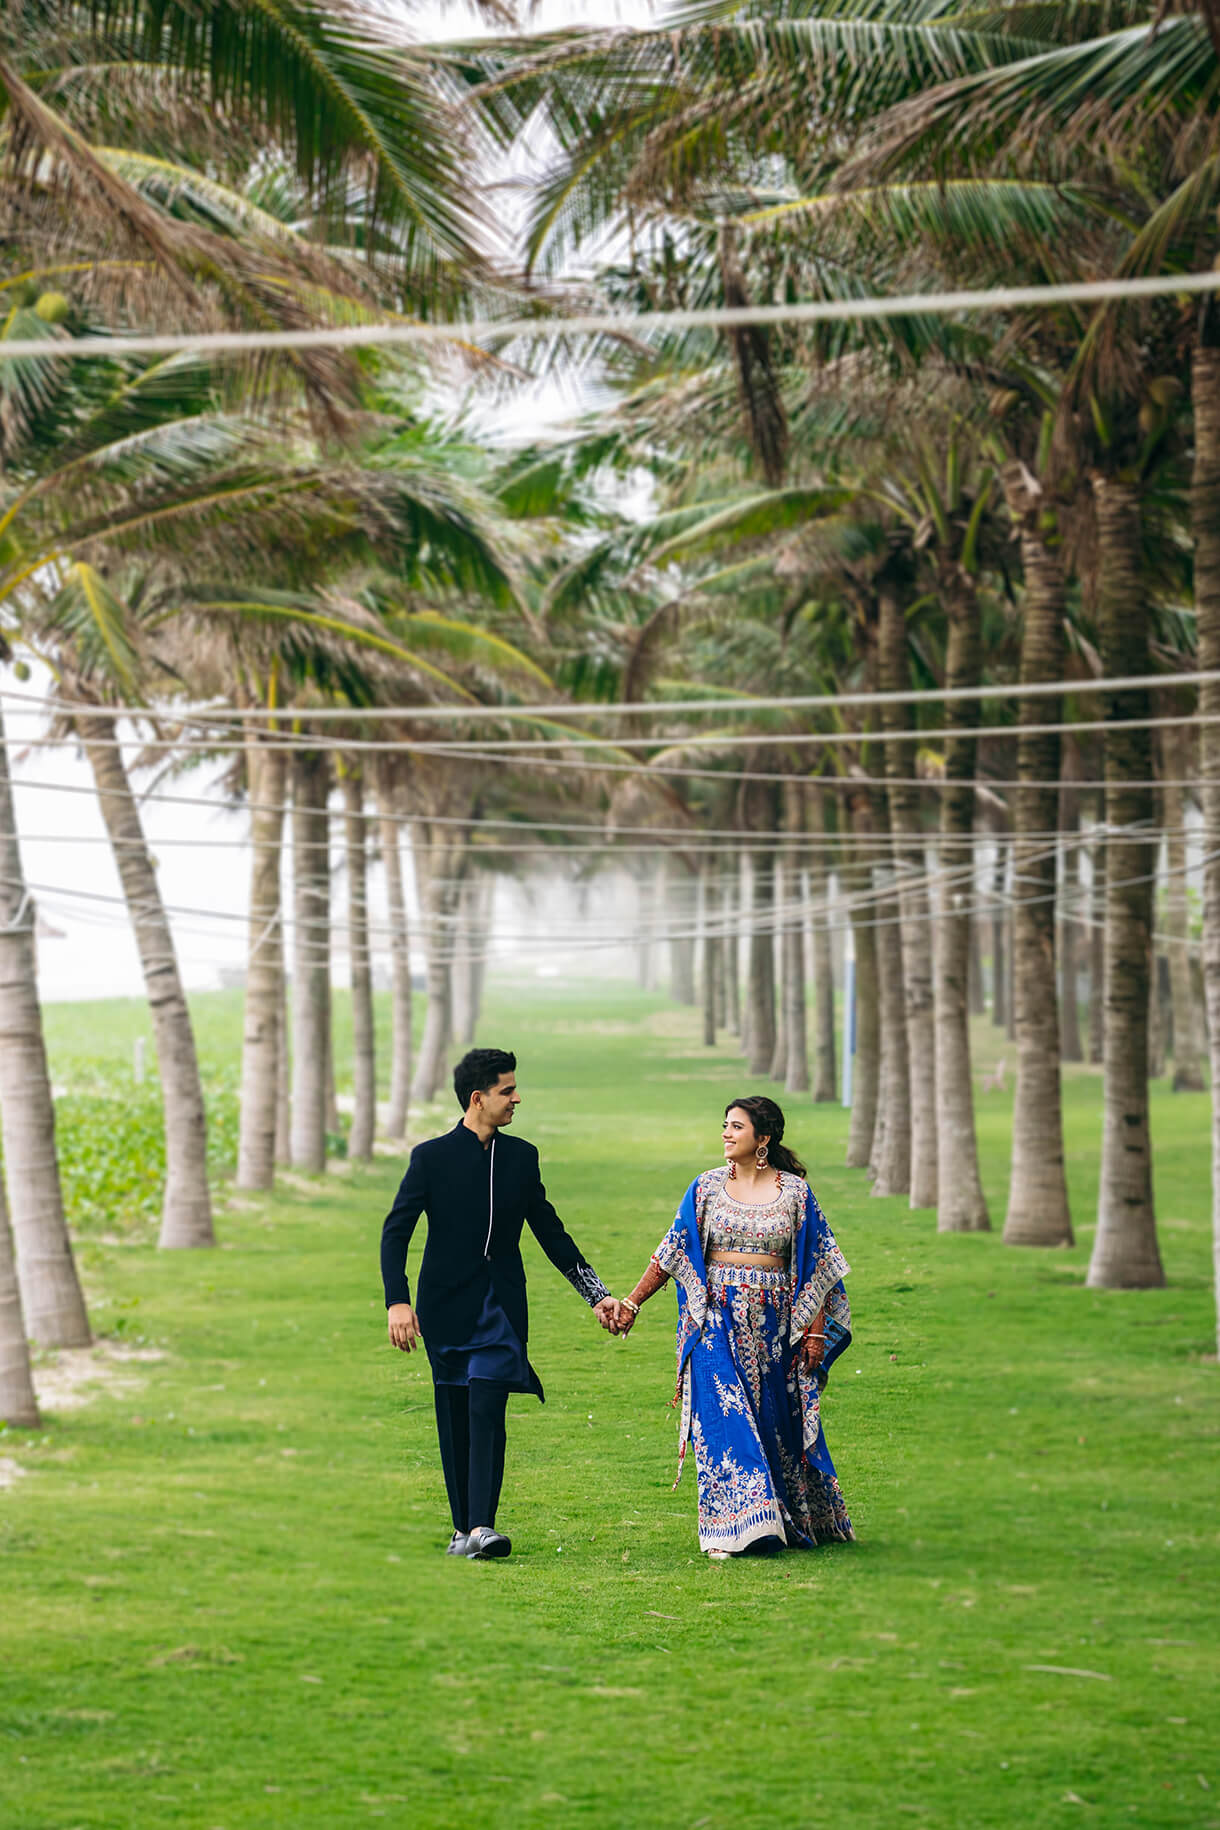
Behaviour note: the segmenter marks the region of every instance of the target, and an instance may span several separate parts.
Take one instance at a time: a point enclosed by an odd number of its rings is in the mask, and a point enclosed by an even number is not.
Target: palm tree
[[[1203,815],[1204,881],[1203,962],[1212,1106],[1213,1232],[1217,1312],[1220,1319],[1220,1096],[1220,897],[1220,727],[1220,326],[1210,312],[1191,363],[1195,437],[1191,517],[1195,548],[1194,576],[1198,635],[1198,666],[1211,676],[1200,689],[1201,734],[1200,739]]]
[[[92,1337],[67,1230],[55,1143],[55,1115],[45,1050],[34,953],[36,910],[24,880],[16,829],[3,721],[0,713],[0,1110],[4,1163],[25,1326],[40,1347],[86,1346]]]
[[[18,1428],[37,1428],[40,1420],[32,1373],[14,1254],[8,1207],[3,1177],[0,1172],[0,1422]]]
[[[246,772],[251,810],[251,879],[242,1054],[237,1186],[246,1189],[270,1188],[274,1183],[279,1084],[285,1068],[280,1046],[284,998],[282,893],[281,888],[282,838],[287,783],[286,756],[270,731],[266,742],[261,732],[253,729],[247,737]]]
[[[403,804],[402,769],[396,759],[382,755],[375,760],[373,776],[378,815],[381,857],[386,887],[391,968],[391,1008],[390,1085],[385,1130],[388,1139],[399,1140],[405,1135],[413,1059],[412,987],[407,912],[402,869],[398,807]]]
[[[138,945],[154,1026],[165,1113],[167,1169],[160,1241],[166,1247],[210,1245],[213,1239],[206,1159],[206,1118],[192,1029],[169,925],[109,703],[137,699],[154,680],[181,679],[194,668],[179,619],[185,580],[197,564],[188,533],[207,534],[210,564],[250,564],[254,553],[276,547],[289,532],[307,562],[301,527],[311,508],[310,533],[320,542],[364,537],[348,497],[337,501],[331,479],[272,448],[264,428],[217,409],[206,367],[171,359],[168,363],[122,365],[58,386],[50,428],[14,465],[8,490],[1,490],[0,606],[13,635],[50,667],[76,708],[64,715],[64,728],[79,737],[90,764]]]
[[[937,1200],[937,1105],[934,991],[931,943],[931,913],[926,884],[926,855],[918,791],[905,785],[910,769],[910,745],[890,741],[885,747],[890,823],[895,842],[894,856],[900,923],[901,970],[907,1043],[911,1124],[910,1163],[910,1206],[935,1207]],[[882,690],[896,695],[910,689],[906,623],[899,579],[895,577],[880,584],[878,647]],[[905,706],[883,707],[883,727],[889,735],[905,730],[909,721]]]
[[[82,244],[92,239],[97,263],[91,277],[122,301],[135,284],[144,316],[181,325],[185,311],[205,322],[214,313],[261,326],[325,313],[327,293],[367,298],[389,284],[402,308],[460,294],[485,270],[478,213],[467,187],[466,139],[445,95],[444,60],[396,32],[384,14],[358,0],[340,19],[318,0],[295,0],[290,12],[240,1],[201,13],[186,0],[46,0],[38,6],[9,9],[0,23],[0,134],[6,142],[6,178],[0,204],[28,222],[30,198],[37,199],[39,244],[65,260],[80,260]],[[230,201],[208,193],[207,171],[220,187],[244,180],[253,169],[264,173],[263,197],[295,190],[294,218],[308,222],[313,297],[297,283],[284,291],[284,249],[265,211],[257,235],[251,210],[234,240]],[[324,362],[313,371],[323,387],[334,384],[335,366]],[[181,181],[195,187],[191,205],[181,208]],[[124,256],[144,263],[139,273],[122,273]],[[149,257],[161,283],[149,286]]]
[[[1165,1282],[1156,1236],[1148,1110],[1148,1016],[1156,841],[1151,829],[1154,809],[1152,776],[1152,732],[1134,721],[1148,718],[1151,697],[1145,688],[1112,693],[1107,700],[1106,767],[1106,821],[1110,831],[1105,944],[1105,1106],[1098,1222],[1088,1274],[1089,1285],[1104,1287],[1150,1287]],[[1098,475],[1095,480],[1099,559],[1098,588],[1103,669],[1110,677],[1146,677],[1151,670],[1147,604],[1142,565],[1139,487],[1119,475]]]
[[[1020,736],[1013,869],[1018,888],[1013,922],[1015,1014],[1017,1053],[1011,1176],[1004,1242],[1050,1246],[1072,1243],[1063,1138],[1054,939],[1054,858],[1043,836],[1058,823],[1059,738],[1055,732],[1031,731]],[[1003,473],[1008,508],[1019,531],[1024,578],[1021,685],[1053,681],[1063,677],[1066,582],[1060,552],[1048,539],[1044,489],[1028,468],[1015,460]],[[1061,701],[1031,698],[1019,701],[1018,717],[1021,727],[1058,723]]]
[[[1166,862],[1167,866],[1165,928],[1167,936],[1173,1022],[1174,1090],[1204,1091],[1205,1085],[1203,1066],[1205,1043],[1201,1014],[1193,983],[1187,891],[1186,792],[1180,784],[1193,766],[1193,743],[1184,731],[1165,729],[1161,734],[1166,774],[1162,789],[1166,835]]]
[[[1102,178],[1112,220],[1103,258],[1120,272],[1180,271],[1211,262],[1214,251],[1213,215],[1220,181],[1210,131],[1197,131],[1211,116],[1218,58],[1210,14],[1203,9],[1166,20],[1151,7],[1136,6],[1113,29],[1100,31],[1093,8],[1062,8],[1044,18],[1053,41],[1034,56],[944,85],[915,109],[899,110],[880,135],[880,164],[889,170],[914,157],[940,173],[964,163],[1003,169],[1010,161],[1014,125],[1046,171],[1087,162]],[[1089,1281],[1101,1284],[1157,1284],[1163,1281],[1153,1212],[1146,1102],[1151,846],[1136,834],[1152,812],[1147,792],[1132,784],[1148,778],[1147,734],[1121,726],[1147,709],[1137,697],[1115,697],[1108,708],[1106,819],[1127,827],[1107,857],[1104,1042],[1107,1105],[1098,1228]],[[1160,352],[1181,347],[1165,317],[1106,309],[1085,330],[1073,368],[1069,405],[1092,434],[1076,446],[1093,469],[1103,659],[1125,673],[1148,661],[1148,603],[1140,603],[1144,563],[1139,548],[1154,470],[1179,378]],[[1220,377],[1207,352],[1215,340],[1213,306],[1197,315],[1192,356],[1192,396],[1195,413],[1196,588],[1207,589],[1206,528],[1198,514],[1208,416],[1218,410],[1208,395]],[[1209,611],[1199,593],[1199,655]]]
[[[861,896],[871,885],[873,863],[866,846],[873,829],[872,794],[857,780],[848,789],[850,832],[844,843],[843,887],[850,914],[854,960],[855,1002],[855,1026],[851,1116],[846,1157],[847,1165],[868,1168],[878,1121],[878,1099],[881,1062],[880,1043],[877,930]]]
[[[795,848],[785,847],[782,854],[784,887],[779,897],[784,914],[780,932],[780,979],[783,1021],[784,1055],[782,1076],[786,1092],[806,1093],[810,1086],[807,1030],[805,938],[801,890],[802,860]],[[800,787],[786,783],[783,792],[783,830],[787,836],[803,831],[805,808]],[[825,906],[823,897],[822,921],[825,932]]]
[[[144,839],[141,820],[112,721],[76,711],[72,722],[91,768],[136,939],[153,1026],[165,1121],[166,1172],[159,1243],[164,1248],[209,1247],[215,1243],[207,1172],[206,1115],[194,1036],[169,919],[162,902],[154,863]],[[76,686],[77,697],[87,696],[85,687]]]
[[[301,749],[292,751],[289,762],[292,806],[293,912],[292,1032],[293,1056],[291,1153],[293,1166],[315,1174],[325,1170],[331,1011],[330,972],[330,875],[328,802],[331,780],[328,754]]]
[[[835,1011],[835,987],[829,916],[830,869],[825,851],[816,843],[810,855],[809,878],[809,899],[816,913],[812,939],[815,1024],[813,1099],[815,1103],[834,1103],[836,1096]],[[815,834],[826,844],[832,831],[830,820],[830,796],[820,793],[820,830],[815,826]]]
[[[354,1102],[348,1145],[349,1156],[356,1160],[371,1160],[376,1123],[376,1083],[371,961],[369,939],[367,867],[368,863],[363,778],[358,764],[341,761],[340,767],[344,806],[344,849],[348,886],[348,925],[353,1043],[352,1047]]]

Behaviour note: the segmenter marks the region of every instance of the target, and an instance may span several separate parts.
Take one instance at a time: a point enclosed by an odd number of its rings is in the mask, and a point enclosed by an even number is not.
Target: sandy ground
[[[156,1348],[134,1348],[108,1342],[98,1342],[88,1348],[59,1350],[33,1365],[33,1378],[40,1409],[46,1412],[60,1412],[81,1407],[105,1392],[115,1394],[142,1390],[146,1381],[128,1370],[139,1363],[158,1362],[167,1357]]]

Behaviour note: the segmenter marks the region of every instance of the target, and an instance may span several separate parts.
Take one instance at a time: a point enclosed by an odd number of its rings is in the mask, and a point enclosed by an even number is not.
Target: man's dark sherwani
[[[544,1189],[536,1147],[499,1129],[485,1149],[475,1132],[460,1121],[450,1132],[416,1146],[382,1231],[381,1260],[386,1306],[411,1301],[406,1265],[407,1250],[421,1213],[428,1214],[428,1231],[419,1278],[416,1307],[424,1338],[457,1346],[471,1338],[489,1297],[503,1312],[524,1349],[529,1338],[526,1284],[520,1249],[522,1228],[527,1223],[547,1256],[592,1308],[609,1293],[563,1226]],[[542,1396],[541,1387],[531,1372],[531,1386]]]

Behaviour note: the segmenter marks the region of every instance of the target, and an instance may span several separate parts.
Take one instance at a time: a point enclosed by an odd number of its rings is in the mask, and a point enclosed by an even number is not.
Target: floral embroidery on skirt
[[[707,1270],[707,1316],[687,1360],[684,1376],[697,1473],[700,1547],[737,1552],[768,1538],[803,1547],[823,1541],[851,1539],[854,1534],[820,1425],[814,1441],[805,1447],[805,1411],[795,1354],[790,1344],[791,1300],[788,1272],[714,1263]]]

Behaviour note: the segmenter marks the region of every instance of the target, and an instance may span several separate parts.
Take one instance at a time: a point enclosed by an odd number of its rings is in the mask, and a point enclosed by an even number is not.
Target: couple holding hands
[[[784,1114],[766,1096],[745,1096],[726,1107],[722,1135],[725,1159],[689,1184],[672,1224],[631,1294],[616,1300],[586,1261],[546,1197],[535,1146],[505,1133],[520,1101],[513,1053],[476,1048],[460,1060],[453,1079],[462,1117],[452,1131],[416,1146],[381,1235],[381,1263],[391,1343],[409,1352],[424,1338],[433,1378],[441,1459],[454,1528],[447,1553],[479,1560],[508,1557],[512,1542],[495,1528],[505,1459],[507,1398],[513,1391],[545,1395],[527,1356],[528,1316],[520,1237],[524,1224],[611,1334],[628,1335],[645,1301],[672,1278],[677,1296],[677,1402],[681,1407],[678,1475],[692,1443],[697,1467],[699,1547],[714,1560],[854,1537],[821,1427],[820,1398],[830,1366],[850,1341],[850,1311],[842,1280],[848,1269],[796,1156],[783,1144]],[[415,1309],[406,1272],[407,1249],[421,1215],[429,1220]]]

